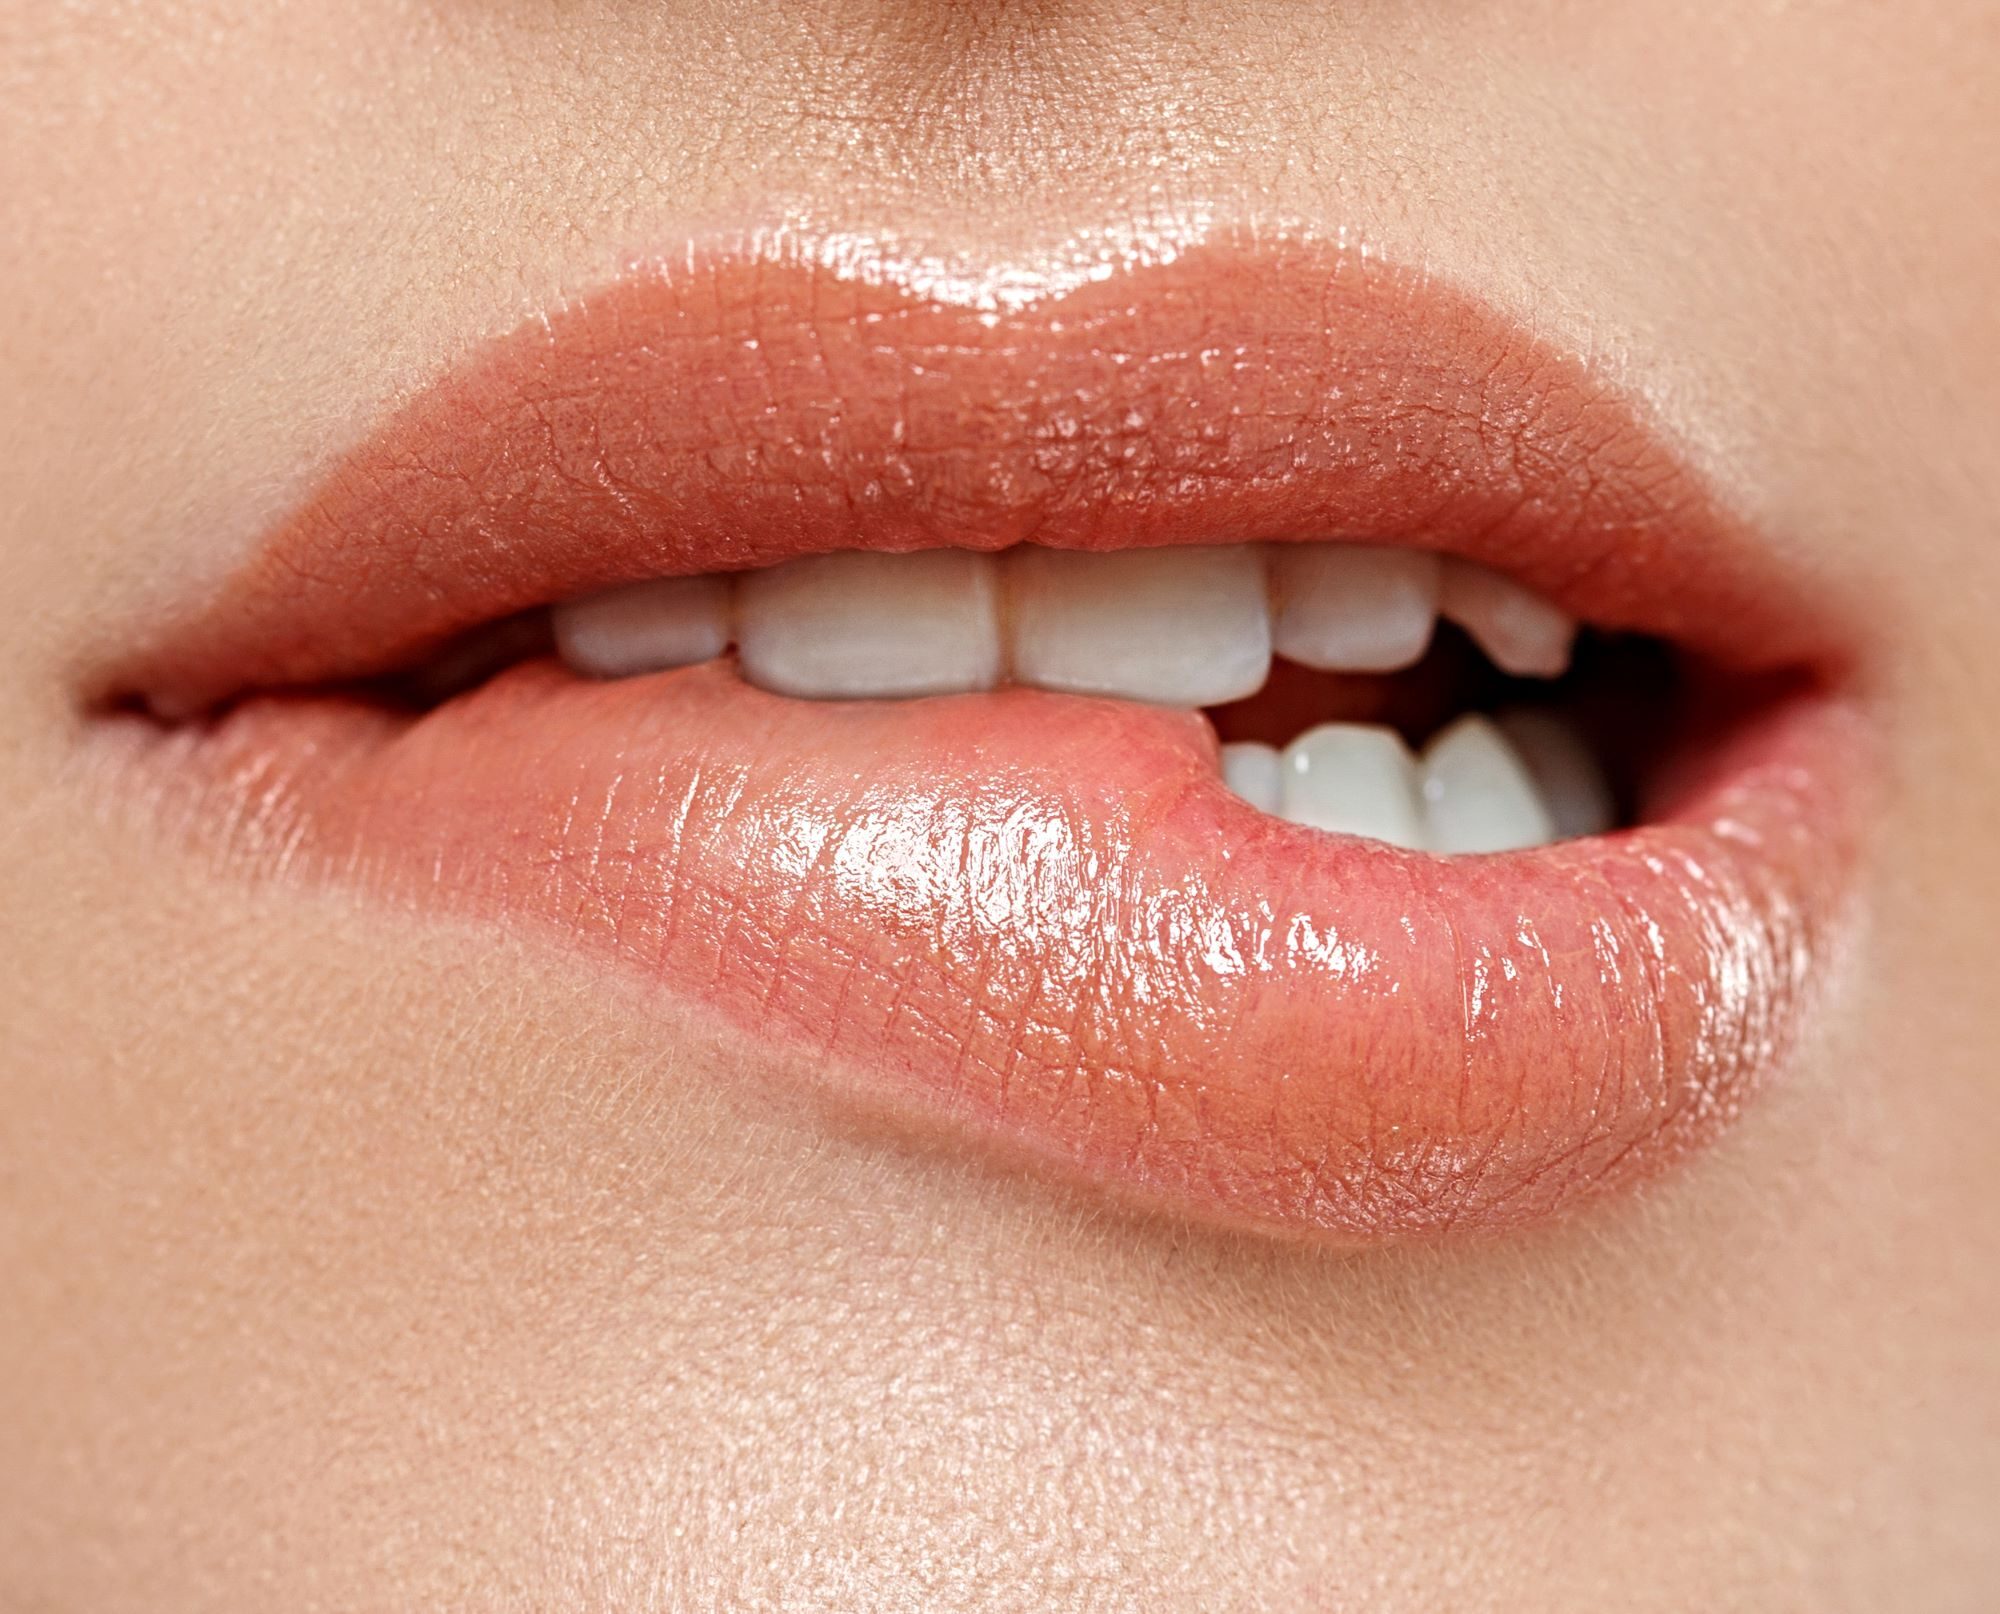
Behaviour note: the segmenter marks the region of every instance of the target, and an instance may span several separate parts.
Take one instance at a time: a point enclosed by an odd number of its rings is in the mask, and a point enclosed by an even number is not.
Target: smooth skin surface
[[[2000,899],[2000,551],[1999,10],[1986,0],[1733,6],[1664,0],[1091,3],[146,0],[0,1],[0,554],[15,610],[0,665],[0,1607],[40,1610],[727,1608],[882,1610],[1985,1610],[1999,1581],[2000,1017],[1990,938]],[[1784,549],[1876,602],[1869,665],[1889,746],[1861,940],[1812,1045],[1718,1151],[1644,1196],[1508,1241],[1335,1257],[1174,1228],[774,1101],[788,1055],[607,987],[559,956],[307,891],[250,885],[96,802],[80,684],[155,613],[205,595],[383,408],[471,345],[690,231],[806,222],[954,264],[1039,266],[1074,245],[1208,218],[1301,222],[1430,266],[1610,367]]]

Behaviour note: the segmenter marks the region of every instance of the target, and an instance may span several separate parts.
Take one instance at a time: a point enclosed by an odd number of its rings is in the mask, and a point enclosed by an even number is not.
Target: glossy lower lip
[[[192,830],[275,875],[359,879],[384,896],[538,932],[828,1059],[855,1092],[1207,1217],[1356,1240],[1526,1221],[1647,1173],[1718,1131],[1793,1046],[1838,935],[1853,834],[1858,721],[1843,700],[1812,691],[1772,703],[1659,793],[1641,830],[1503,858],[1430,859],[1262,818],[1224,792],[1200,717],[1024,691],[906,703],[800,704],[749,689],[726,664],[600,686],[537,662],[416,719],[332,693],[241,698],[223,720],[164,729],[109,724],[131,765],[172,784]],[[1509,568],[1599,624],[1650,630],[1742,665],[1831,671],[1843,642],[1651,433],[1585,370],[1449,290],[1310,241],[1213,242],[1004,312],[935,300],[847,266],[719,252],[644,271],[479,354],[350,457],[233,584],[103,681],[169,708],[384,669],[465,626],[630,577],[761,564],[820,549],[1038,542],[1075,547],[1332,536],[1435,544]]]

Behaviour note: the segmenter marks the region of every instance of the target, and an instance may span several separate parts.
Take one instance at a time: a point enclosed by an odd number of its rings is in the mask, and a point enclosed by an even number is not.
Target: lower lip
[[[1658,1170],[1719,1131],[1789,1053],[1841,932],[1861,723],[1841,699],[1811,694],[1774,701],[1649,804],[1646,828],[1508,856],[1443,860],[1319,833],[1260,815],[1222,788],[1211,730],[1199,716],[1027,691],[911,702],[807,705],[750,689],[727,663],[602,685],[536,661],[418,719],[336,696],[253,699],[211,729],[128,728],[144,765],[203,793],[192,823],[230,826],[232,854],[373,884],[377,895],[521,929],[814,1055],[858,1094],[994,1139],[1049,1167],[1211,1219],[1351,1243],[1531,1222]]]

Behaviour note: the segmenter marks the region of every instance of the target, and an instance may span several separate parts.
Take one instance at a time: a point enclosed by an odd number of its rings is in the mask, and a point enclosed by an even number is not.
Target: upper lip
[[[788,766],[782,796],[755,794],[776,764],[752,751],[812,732],[760,704],[761,740],[732,733],[750,696],[704,672],[674,676],[690,716],[670,758],[633,756],[634,697],[525,676],[389,757],[324,720],[287,750],[272,714],[171,748],[208,780],[251,773],[262,824],[283,815],[286,867],[298,845],[373,835],[416,842],[404,879],[512,914],[529,909],[758,1025],[779,1024],[1050,1157],[1230,1219],[1364,1236],[1538,1215],[1674,1156],[1711,1131],[1792,1042],[1834,931],[1850,834],[1840,714],[1787,721],[1656,801],[1655,826],[1607,843],[1463,865],[1393,855],[1282,825],[1267,832],[1195,783],[1200,740],[1172,715],[1132,709],[1076,747],[1053,739],[1009,747],[1022,696],[966,697],[964,724],[995,727],[968,750],[933,716],[855,731],[886,779],[864,795]],[[1435,546],[1508,570],[1594,625],[1645,631],[1742,669],[1803,669],[1827,688],[1849,652],[1842,614],[1806,596],[1640,414],[1588,369],[1452,290],[1302,238],[1220,240],[1008,312],[936,302],[885,279],[723,251],[645,270],[478,353],[343,461],[228,586],[107,665],[98,692],[176,711],[394,669],[474,624],[621,582],[856,548],[1151,545],[1329,537]],[[784,923],[806,926],[831,978],[806,991],[728,949]],[[465,783],[505,736],[534,745],[555,783]],[[714,788],[737,815],[691,847],[688,823]],[[605,796],[586,860],[568,839],[592,790]],[[926,780],[902,741],[955,752]],[[872,972],[897,976],[887,1005],[855,986]],[[868,856],[827,862],[853,830]],[[700,895],[733,878],[717,920]],[[410,823],[373,803],[424,802]]]
[[[776,263],[744,276],[728,253],[648,266],[604,292],[481,352],[342,462],[226,588],[110,664],[110,690],[181,710],[261,687],[320,683],[392,669],[460,630],[534,606],[639,578],[764,566],[812,552],[1038,544],[1076,549],[1325,537],[1442,548],[1514,574],[1593,626],[1647,632],[1738,667],[1833,666],[1847,650],[1835,611],[1803,594],[1648,421],[1586,368],[1480,304],[1373,260],[1283,238],[1242,244],[1227,237],[1162,266],[1079,286],[1008,316],[915,298],[895,283]]]

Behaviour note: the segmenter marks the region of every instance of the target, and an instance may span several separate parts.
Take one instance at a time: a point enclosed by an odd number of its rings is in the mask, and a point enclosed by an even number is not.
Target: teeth
[[[1427,746],[1419,767],[1420,786],[1427,820],[1426,846],[1435,853],[1458,854],[1501,852],[1543,845],[1556,838],[1555,825],[1536,784],[1506,738],[1485,718],[1469,715],[1445,729]]]
[[[1221,746],[1221,763],[1224,782],[1233,793],[1263,812],[1275,814],[1280,813],[1282,797],[1282,760],[1277,748],[1257,742],[1240,742]]]
[[[1008,677],[1028,685],[1185,707],[1217,706],[1258,692],[1274,651],[1309,667],[1359,674],[1399,671],[1424,657],[1439,613],[1461,624],[1500,669],[1518,676],[1557,677],[1568,667],[1576,624],[1514,580],[1463,560],[1368,545],[1305,544],[1182,547],[1092,554],[1024,547],[998,559],[964,550],[832,553],[749,574],[654,580],[555,605],[549,618],[560,656],[582,674],[615,679],[711,659],[737,640],[745,677],[772,692],[815,698],[883,698],[991,690]],[[1245,742],[1221,747],[1223,779],[1246,803],[1304,825],[1447,854],[1505,851],[1608,830],[1617,822],[1611,791],[1589,747],[1559,716],[1532,710],[1453,723],[1415,760],[1393,729],[1363,724],[1323,724],[1283,749]]]
[[[1555,678],[1567,670],[1576,631],[1575,622],[1532,590],[1506,576],[1470,562],[1447,557],[1442,566],[1440,593],[1441,613],[1462,627],[1500,670],[1517,676]]]
[[[1307,731],[1286,748],[1282,760],[1280,815],[1293,822],[1332,832],[1371,837],[1403,848],[1418,849],[1425,844],[1423,816],[1414,760],[1394,729],[1361,724],[1329,724]]]
[[[1440,613],[1459,623],[1503,672],[1553,678],[1567,669],[1576,629],[1571,619],[1517,582],[1469,562],[1365,545],[1290,544],[1079,553],[1024,547],[999,560],[969,551],[840,552],[749,574],[654,580],[559,604],[549,612],[557,649],[567,664],[587,675],[614,679],[704,661],[725,652],[734,631],[747,679],[777,693],[823,698],[891,698],[994,689],[1008,672],[1026,685],[1190,707],[1218,705],[1253,694],[1265,683],[1273,649],[1302,665],[1354,674],[1397,671],[1422,659]],[[1310,729],[1285,748],[1238,742],[1220,748],[1224,783],[1248,804],[1306,826],[1448,855],[1503,852],[1606,831],[1617,823],[1613,795],[1589,746],[1562,717],[1531,709],[1452,723],[1415,759],[1392,728],[1339,722]]]
[[[1523,708],[1504,714],[1496,721],[1537,786],[1550,815],[1557,838],[1565,839],[1604,833],[1616,826],[1618,816],[1612,792],[1589,745],[1566,720],[1550,712]]]
[[[779,693],[822,698],[902,697],[991,689],[999,680],[1002,663],[994,563],[990,557],[962,550],[934,550],[898,555],[843,551],[743,575],[739,585],[739,639],[743,670],[752,683]]]
[[[1256,692],[1268,677],[1271,637],[1261,558],[1255,548],[1245,545],[1079,553],[1026,547],[1011,555],[1015,679],[1045,688],[1190,707],[1221,704]]]
[[[600,678],[627,677],[708,660],[721,654],[729,642],[729,588],[724,577],[699,576],[648,581],[556,605],[551,612],[554,636],[561,659],[581,673]]]
[[[1252,805],[1309,828],[1373,838],[1408,849],[1451,855],[1513,851],[1607,829],[1614,821],[1609,793],[1587,749],[1565,723],[1540,712],[1508,717],[1537,760],[1531,767],[1496,724],[1478,716],[1464,718],[1440,733],[1416,760],[1393,729],[1372,725],[1331,723],[1306,732],[1280,754],[1262,743],[1234,743],[1221,747],[1222,778],[1230,790]],[[1535,768],[1546,767],[1552,795],[1546,799]]]
[[[1273,637],[1275,652],[1293,662],[1320,669],[1350,672],[1390,672],[1411,666],[1422,658],[1434,632],[1440,589],[1440,561],[1436,555],[1416,551],[1337,543],[1290,543],[1271,546],[1268,552],[1275,614]]]

